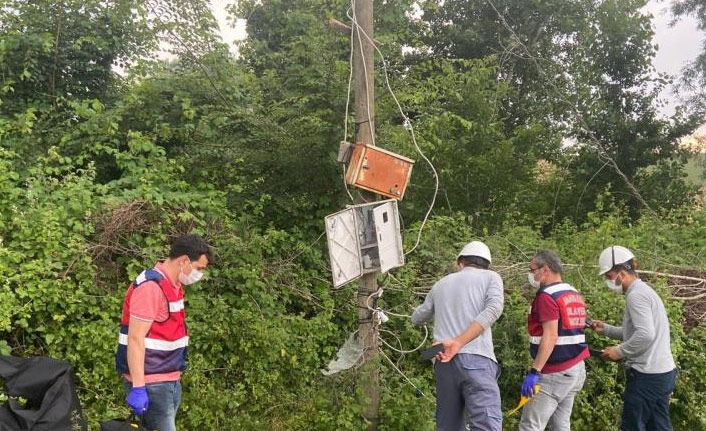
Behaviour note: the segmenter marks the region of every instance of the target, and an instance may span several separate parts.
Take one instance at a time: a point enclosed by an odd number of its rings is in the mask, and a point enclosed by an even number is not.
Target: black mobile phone
[[[444,351],[444,347],[442,343],[432,346],[432,347],[421,352],[421,361],[425,361],[429,360],[433,358],[439,353]]]
[[[594,322],[592,318],[586,317],[585,322],[586,327],[592,327]]]

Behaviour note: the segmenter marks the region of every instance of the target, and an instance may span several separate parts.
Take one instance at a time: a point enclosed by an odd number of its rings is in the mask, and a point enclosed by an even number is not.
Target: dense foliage
[[[113,360],[121,302],[130,279],[165,255],[169,239],[183,232],[200,232],[213,244],[218,259],[203,281],[187,290],[191,351],[179,424],[183,430],[361,430],[363,426],[359,368],[326,378],[320,373],[357,324],[355,284],[332,291],[321,218],[347,203],[335,152],[342,137],[351,42],[326,26],[328,17],[345,18],[348,2],[341,0],[236,1],[231,13],[248,19],[248,35],[235,59],[215,34],[214,20],[203,1],[4,2],[0,9],[0,261],[0,354],[64,357],[76,367],[81,399],[93,430],[99,420],[127,413]],[[706,211],[693,204],[676,138],[693,129],[695,118],[680,116],[666,121],[656,115],[658,81],[650,73],[652,29],[639,1],[505,1],[481,7],[477,2],[447,0],[443,3],[402,1],[376,3],[376,38],[385,53],[391,85],[417,131],[420,145],[438,170],[441,187],[436,207],[406,265],[379,279],[386,292],[379,306],[396,314],[408,314],[434,281],[450,270],[456,250],[472,238],[487,240],[506,285],[506,310],[494,330],[505,410],[515,404],[528,358],[524,322],[530,293],[525,285],[526,264],[534,250],[552,246],[570,265],[565,278],[585,293],[592,317],[619,321],[623,300],[607,292],[592,266],[601,248],[615,241],[635,249],[644,269],[703,276]],[[670,298],[681,291],[674,279],[650,279],[668,304],[675,352],[681,371],[672,409],[676,429],[706,427],[706,332],[700,322],[704,304]],[[434,397],[432,369],[413,354],[400,355],[386,345],[377,365],[382,373],[381,430],[433,430]],[[417,154],[390,93],[377,86],[378,144],[418,160],[403,207],[406,248],[411,248],[432,197],[434,178]],[[575,430],[617,430],[624,377],[618,366],[591,361],[587,385],[575,404]],[[422,343],[424,331],[395,316],[380,333],[391,346],[408,350]],[[174,55],[174,61],[159,61],[153,54],[159,46]],[[609,341],[591,335],[591,343],[600,347]],[[516,429],[516,418],[507,418],[505,429]],[[615,160],[625,178],[606,161]]]

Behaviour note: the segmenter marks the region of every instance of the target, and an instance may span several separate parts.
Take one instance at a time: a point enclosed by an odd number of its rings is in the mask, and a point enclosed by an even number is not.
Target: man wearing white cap
[[[457,257],[458,271],[443,278],[434,285],[422,305],[413,312],[412,321],[416,326],[434,320],[434,338],[436,342],[444,341],[445,351],[441,356],[442,360],[435,363],[437,402],[437,431],[466,431],[465,417],[469,419],[471,431],[502,431],[502,415],[500,407],[500,394],[497,381],[500,372],[494,352],[491,328],[502,312],[504,299],[502,279],[497,273],[488,269],[491,262],[490,249],[481,241],[474,241],[465,245]]]
[[[636,272],[637,263],[632,252],[625,247],[612,246],[603,250],[599,258],[599,275],[603,276],[608,287],[616,293],[623,293],[627,299],[622,326],[616,327],[597,320],[592,323],[591,327],[598,332],[623,342],[617,346],[608,347],[603,352],[602,359],[614,361],[624,359],[627,372],[627,384],[623,397],[624,401],[621,424],[621,431],[673,431],[669,413],[669,398],[675,387],[677,372],[670,345],[670,329],[668,317],[662,300],[653,289],[639,278]]]

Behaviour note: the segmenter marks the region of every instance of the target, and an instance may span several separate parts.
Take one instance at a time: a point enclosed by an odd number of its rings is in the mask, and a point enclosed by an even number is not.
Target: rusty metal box
[[[410,159],[377,147],[357,144],[351,156],[346,175],[346,182],[351,185],[391,198],[399,200],[403,198],[411,173],[414,161]]]

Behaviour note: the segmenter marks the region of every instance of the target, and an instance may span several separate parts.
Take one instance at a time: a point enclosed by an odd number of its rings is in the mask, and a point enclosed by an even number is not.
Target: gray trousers
[[[483,356],[470,354],[458,354],[449,363],[443,363],[436,361],[435,368],[437,403],[436,418],[438,431],[466,431],[466,415],[470,424],[470,431],[502,431],[502,419],[500,394],[497,382],[500,372],[498,364],[492,360]]]
[[[564,371],[550,374],[542,374],[539,381],[540,389],[539,394],[533,396],[523,409],[521,421],[519,431],[543,431],[549,423],[552,431],[570,431],[570,420],[575,396],[582,388],[585,382],[586,374],[584,360]]]

